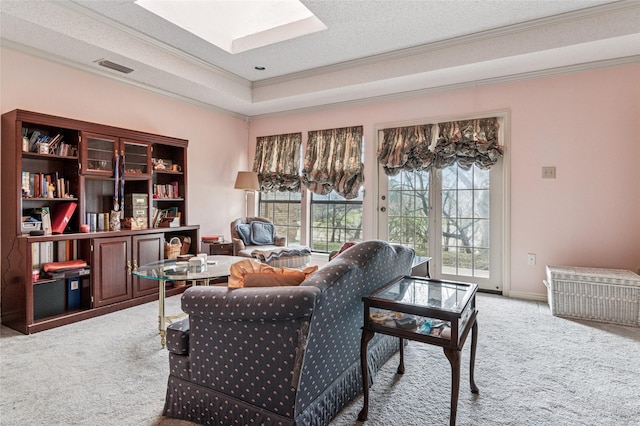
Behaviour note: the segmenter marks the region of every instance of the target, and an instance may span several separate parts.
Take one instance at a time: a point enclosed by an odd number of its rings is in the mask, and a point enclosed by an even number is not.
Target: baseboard
[[[543,302],[547,302],[547,295],[546,293],[540,294],[541,293],[536,293],[518,292],[510,291],[508,295],[509,298],[523,299],[528,300]]]

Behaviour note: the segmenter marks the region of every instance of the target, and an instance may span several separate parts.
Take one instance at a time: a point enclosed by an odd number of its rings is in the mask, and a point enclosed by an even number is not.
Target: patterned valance
[[[435,124],[404,127],[400,128],[384,129],[382,143],[378,153],[378,161],[383,167],[387,175],[392,176],[402,171],[424,170],[433,167],[441,169],[456,163],[462,168],[468,171],[474,164],[482,169],[490,169],[503,155],[503,148],[498,142],[499,125],[498,118],[487,118],[446,122]],[[435,143],[431,143],[436,134]]]
[[[431,142],[431,137],[432,125],[419,125],[399,128],[384,129],[382,146],[378,152],[378,160],[383,167],[387,175],[392,176],[397,174],[401,171],[409,171],[426,169],[430,167],[436,155],[428,149]]]
[[[299,171],[300,163],[301,132],[300,133],[286,134],[261,137],[257,138],[256,152],[254,158],[253,171],[257,172],[261,191],[271,192],[280,191],[301,192]]]
[[[438,123],[438,136],[434,151],[436,155],[435,167],[444,168],[457,162],[458,166],[465,170],[469,170],[474,164],[481,169],[488,170],[503,156],[503,148],[498,143],[498,136],[499,124],[497,118],[485,118],[481,119],[466,120],[442,123]]]
[[[363,126],[357,126],[344,128],[313,131],[309,131],[302,176],[302,181],[309,190],[317,194],[325,195],[334,190],[346,199],[352,199],[357,197],[360,188],[364,181],[362,158]]]

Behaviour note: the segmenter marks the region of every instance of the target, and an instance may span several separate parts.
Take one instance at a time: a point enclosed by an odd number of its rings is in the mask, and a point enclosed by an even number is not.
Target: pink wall
[[[317,112],[293,114],[252,120],[249,134],[252,145],[258,136],[302,131],[304,141],[309,130],[358,125],[363,125],[365,134],[365,187],[364,232],[365,238],[375,238],[375,184],[378,171],[375,159],[377,144],[375,132],[385,124],[419,120],[427,121],[499,111],[510,111],[510,134],[505,135],[510,164],[510,216],[509,243],[510,271],[507,282],[512,296],[542,299],[546,296],[543,283],[546,265],[574,265],[630,269],[636,272],[640,266],[640,109],[640,65],[634,64],[511,83],[446,92],[366,105],[328,109]],[[556,166],[556,180],[541,179],[542,166]],[[527,253],[537,253],[536,266],[527,266]]]
[[[511,120],[506,141],[510,164],[510,272],[507,278],[512,296],[545,298],[544,268],[548,263],[621,268],[636,270],[640,267],[640,104],[640,65],[636,64],[498,85],[433,94],[359,106],[330,108],[316,112],[293,114],[252,120],[248,125],[244,120],[3,48],[1,52],[0,113],[17,108],[189,139],[189,222],[201,225],[201,234],[228,234],[228,222],[244,213],[244,194],[233,187],[236,172],[251,165],[256,136],[301,131],[305,140],[307,130],[363,125],[365,130],[365,238],[375,238],[376,130],[389,123],[456,117],[509,110]],[[557,180],[541,180],[541,166],[557,166]],[[537,266],[528,266],[525,259],[530,252],[537,254]]]
[[[65,66],[22,54],[4,47],[1,51],[0,112],[22,109],[180,138],[189,140],[188,161],[188,218],[190,224],[201,224],[201,235],[222,234],[229,238],[229,223],[238,216],[244,215],[244,192],[233,189],[237,170],[247,170],[248,123],[243,119],[197,106]]]

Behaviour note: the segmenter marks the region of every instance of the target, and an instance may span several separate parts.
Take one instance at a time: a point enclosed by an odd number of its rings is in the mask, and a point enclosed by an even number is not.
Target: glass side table
[[[207,257],[207,262],[203,267],[195,269],[191,268],[188,262],[181,262],[174,259],[163,260],[150,263],[136,268],[132,273],[136,276],[149,279],[157,280],[159,284],[159,303],[158,326],[161,339],[161,345],[163,349],[166,345],[166,324],[179,316],[173,316],[167,317],[165,314],[166,282],[177,281],[189,281],[193,283],[201,282],[205,285],[222,282],[226,282],[226,278],[230,275],[230,267],[234,263],[248,258],[243,257],[216,255]]]
[[[361,363],[364,393],[364,405],[358,416],[358,421],[365,421],[368,415],[369,379],[367,361],[367,344],[377,332],[400,338],[400,360],[397,373],[404,374],[404,339],[412,340],[443,347],[444,352],[450,363],[452,372],[451,393],[450,424],[455,426],[459,391],[461,351],[468,335],[471,330],[470,388],[473,393],[480,392],[474,381],[474,369],[477,338],[477,313],[475,301],[478,286],[475,284],[415,277],[403,276],[390,282],[362,299],[364,303],[364,319],[361,342]]]

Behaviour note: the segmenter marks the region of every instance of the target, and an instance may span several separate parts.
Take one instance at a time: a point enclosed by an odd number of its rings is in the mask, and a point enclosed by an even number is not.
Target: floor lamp
[[[241,189],[245,191],[245,216],[248,216],[248,195],[250,192],[254,192],[260,189],[257,172],[247,171],[239,171],[237,175],[234,187],[236,189]]]

